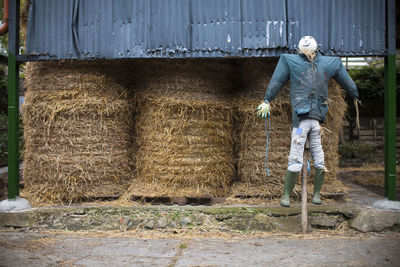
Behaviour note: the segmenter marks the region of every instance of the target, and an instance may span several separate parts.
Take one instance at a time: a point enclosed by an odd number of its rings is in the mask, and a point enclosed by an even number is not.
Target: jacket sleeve
[[[358,90],[356,85],[344,67],[342,63],[339,58],[337,58],[335,71],[336,69],[336,75],[333,77],[338,83],[346,92],[350,94],[351,97],[357,99],[359,95],[358,94]]]
[[[283,55],[281,55],[277,65],[270,81],[265,95],[265,101],[269,102],[273,100],[289,79],[290,75],[288,64],[287,64],[286,60]]]

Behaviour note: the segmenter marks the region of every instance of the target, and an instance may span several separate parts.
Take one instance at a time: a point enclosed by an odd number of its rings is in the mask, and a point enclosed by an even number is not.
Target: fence
[[[375,148],[377,153],[382,154],[384,153],[384,117],[378,117],[376,118],[360,118],[360,129],[357,129],[355,119],[352,119],[344,122],[343,126],[340,132],[340,142],[357,141],[362,144],[366,144],[371,146]],[[396,129],[396,146],[397,158],[400,158],[400,118],[397,118]]]

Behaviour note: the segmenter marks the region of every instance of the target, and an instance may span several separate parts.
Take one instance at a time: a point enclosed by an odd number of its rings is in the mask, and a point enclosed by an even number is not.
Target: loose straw
[[[361,101],[357,99],[355,99],[354,102],[355,107],[356,111],[356,127],[359,131],[360,127],[359,114],[358,103],[362,104],[361,103]]]

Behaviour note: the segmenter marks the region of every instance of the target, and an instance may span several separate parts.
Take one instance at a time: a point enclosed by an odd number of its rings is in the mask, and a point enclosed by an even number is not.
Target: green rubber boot
[[[290,195],[294,188],[298,177],[299,176],[299,172],[292,172],[288,170],[287,170],[284,181],[284,194],[281,200],[280,205],[286,207],[290,207]]]
[[[323,182],[325,175],[325,171],[322,169],[316,169],[315,173],[314,186],[314,192],[312,200],[312,203],[318,205],[322,204],[320,197],[320,191],[322,187]]]

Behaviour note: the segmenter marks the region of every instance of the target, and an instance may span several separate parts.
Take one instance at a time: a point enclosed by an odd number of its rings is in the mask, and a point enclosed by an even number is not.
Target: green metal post
[[[395,34],[395,0],[388,0],[387,5],[387,15],[388,27],[387,31],[388,41],[388,54],[385,58],[385,90],[384,94],[385,100],[385,195],[390,200],[396,200],[396,54],[395,43],[396,39]]]
[[[390,200],[396,200],[396,55],[389,55],[385,57],[385,196]]]
[[[8,59],[8,198],[13,199],[19,196],[19,138],[18,134],[19,112],[19,96],[18,92],[19,78],[19,67],[16,56],[18,55],[19,51],[19,0],[10,0],[9,5],[9,36]]]
[[[19,142],[18,131],[19,109],[18,82],[19,76],[18,78],[19,68],[16,59],[15,55],[9,54],[8,57],[8,198],[13,199],[19,195]]]

